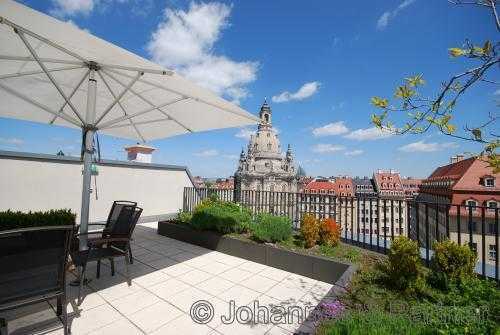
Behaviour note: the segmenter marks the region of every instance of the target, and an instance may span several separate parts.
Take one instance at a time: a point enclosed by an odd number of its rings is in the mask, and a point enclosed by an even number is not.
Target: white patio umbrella
[[[84,233],[88,230],[90,192],[91,162],[94,149],[92,144],[94,132],[137,140],[142,142],[187,133],[222,128],[243,126],[258,123],[257,118],[239,107],[220,98],[207,90],[193,84],[175,73],[141,57],[79,29],[71,24],[63,22],[10,0],[0,0],[0,117],[12,118],[83,129],[83,182],[80,231]],[[86,241],[82,240],[81,248],[86,246]]]

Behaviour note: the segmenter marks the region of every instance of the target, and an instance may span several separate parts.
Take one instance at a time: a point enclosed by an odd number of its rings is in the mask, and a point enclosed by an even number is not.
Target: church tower
[[[267,99],[265,99],[263,104],[261,107],[259,115],[261,121],[259,125],[259,129],[261,128],[268,127],[272,127],[272,120],[271,122],[272,113],[270,108],[267,102]]]
[[[272,126],[272,111],[266,99],[259,110],[260,121],[256,133],[251,135],[246,154],[243,150],[240,155],[239,165],[235,174],[236,181],[235,186],[237,192],[243,190],[271,191],[280,192],[297,192],[297,180],[293,154],[290,145],[286,153],[282,152],[278,134]]]

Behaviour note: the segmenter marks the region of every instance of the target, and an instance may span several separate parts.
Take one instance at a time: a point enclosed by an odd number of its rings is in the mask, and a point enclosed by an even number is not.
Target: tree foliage
[[[421,89],[426,83],[422,74],[418,74],[404,79],[400,85],[396,87],[393,99],[375,96],[371,98],[371,104],[379,110],[371,116],[371,121],[376,127],[397,134],[419,134],[424,133],[431,129],[436,129],[447,136],[483,144],[483,150],[476,155],[486,161],[496,174],[500,171],[500,160],[498,153],[500,141],[497,128],[498,115],[490,113],[487,119],[478,122],[476,118],[473,119],[473,125],[464,124],[460,130],[454,119],[459,101],[468,90],[479,83],[485,83],[499,86],[500,82],[493,80],[494,75],[498,75],[498,69],[500,65],[500,43],[487,40],[477,44],[467,40],[462,46],[448,48],[451,59],[463,59],[469,66],[462,72],[454,75],[442,84],[439,90],[431,96],[425,96]],[[496,26],[500,30],[499,21],[494,0],[479,0],[470,2],[460,1],[449,1],[455,4],[471,4],[487,7],[492,11]],[[403,122],[395,123],[394,119],[400,119],[403,115]],[[470,115],[475,115],[472,110]]]

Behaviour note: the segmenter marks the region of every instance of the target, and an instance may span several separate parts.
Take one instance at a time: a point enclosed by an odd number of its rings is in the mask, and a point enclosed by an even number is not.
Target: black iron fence
[[[499,238],[499,229],[498,208],[419,201],[412,199],[368,197],[340,197],[332,194],[279,192],[244,190],[238,192],[231,190],[184,188],[183,210],[190,212],[204,199],[214,194],[220,200],[237,202],[249,209],[252,214],[267,213],[286,216],[292,220],[295,229],[299,229],[302,216],[307,213],[312,214],[319,218],[334,218],[341,227],[343,241],[384,253],[389,249],[392,241],[396,236],[404,235],[418,242],[422,257],[428,265],[433,253],[432,246],[434,242],[449,239],[460,244],[467,244],[477,253],[476,273],[498,280],[500,274],[498,250]]]

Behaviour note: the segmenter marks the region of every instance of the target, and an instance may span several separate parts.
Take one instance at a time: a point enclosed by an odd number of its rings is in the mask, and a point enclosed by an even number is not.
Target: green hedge
[[[402,315],[393,315],[380,311],[372,311],[352,312],[339,319],[328,322],[319,327],[317,334],[320,335],[381,335],[404,334],[412,335],[423,334],[431,334],[420,324],[414,322]]]
[[[292,228],[292,224],[291,220],[287,217],[281,216],[273,216],[273,215],[264,213],[257,216],[251,226],[252,238],[258,241],[263,242],[279,242],[287,240],[291,237],[293,232]]]
[[[20,212],[14,212],[9,210],[0,212],[0,231],[7,230],[24,228],[48,226],[69,225],[74,225],[75,223],[76,215],[69,210],[65,209],[59,210],[52,210],[44,212],[31,212],[26,213]]]
[[[404,236],[400,236],[395,238],[388,252],[388,258],[385,266],[385,270],[389,278],[389,284],[393,286],[394,288],[402,290],[412,290],[420,284],[423,277],[423,267],[421,263],[419,248],[417,242],[410,239]]]
[[[224,234],[237,232],[239,233],[247,231],[250,225],[251,215],[247,209],[237,204],[229,202],[214,201],[209,204],[203,204],[200,208],[196,208],[189,224],[194,228],[200,230],[210,230],[219,232]]]
[[[473,277],[475,275],[474,271],[477,259],[475,252],[470,249],[468,245],[460,245],[450,240],[446,240],[441,242],[435,242],[433,246],[434,254],[431,260],[431,268],[433,271],[431,278],[432,284],[443,289],[448,289],[451,282],[458,281]]]

